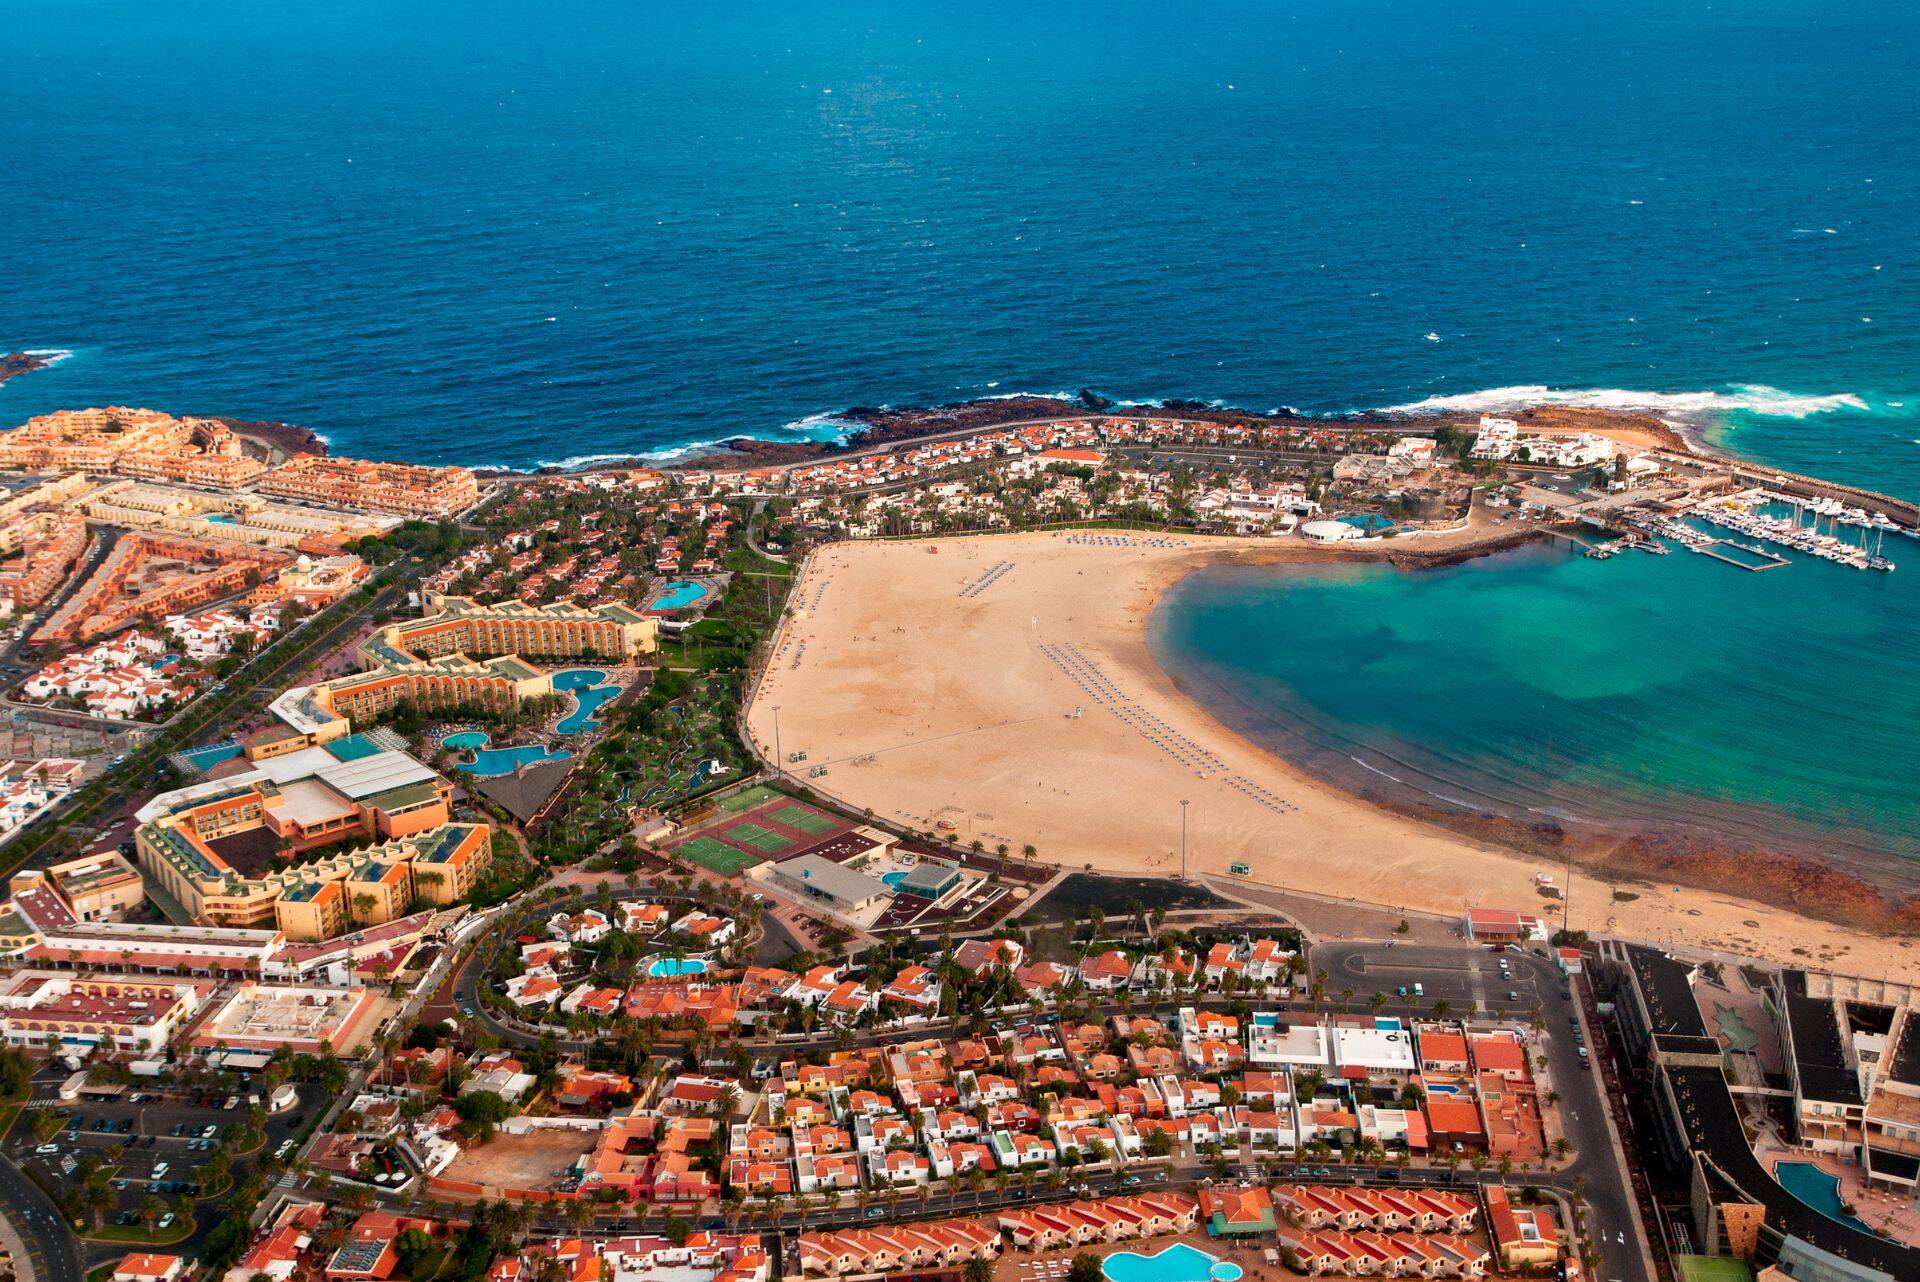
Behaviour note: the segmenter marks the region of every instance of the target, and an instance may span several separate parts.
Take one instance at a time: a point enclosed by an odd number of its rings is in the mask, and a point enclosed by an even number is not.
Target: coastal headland
[[[51,351],[32,351],[22,350],[0,354],[0,383],[49,368],[64,354]]]
[[[773,441],[741,436],[724,442],[719,451],[690,458],[682,466],[760,465],[797,463],[916,441],[964,435],[1006,425],[1094,414],[1110,418],[1173,419],[1189,422],[1364,431],[1418,431],[1447,423],[1472,423],[1473,415],[1372,412],[1333,417],[1306,415],[1286,409],[1258,412],[1195,401],[1173,400],[1144,404],[1118,404],[1085,389],[1072,399],[1049,396],[1020,396],[919,407],[856,407],[831,416],[848,429],[840,441]],[[1531,432],[1572,434],[1586,431],[1607,436],[1630,448],[1693,451],[1696,446],[1674,427],[1651,415],[1547,405],[1517,412],[1513,417]]]
[[[1030,843],[1044,862],[1116,872],[1180,873],[1183,843],[1189,870],[1221,875],[1240,862],[1251,881],[1396,908],[1459,916],[1467,906],[1508,908],[1560,921],[1561,903],[1538,894],[1536,873],[1560,874],[1569,854],[1577,866],[1569,922],[1574,928],[1867,974],[1913,975],[1920,905],[1893,901],[1849,870],[1792,855],[1621,838],[1569,844],[1562,834],[1493,822],[1482,825],[1374,805],[1310,777],[1224,726],[1162,671],[1149,649],[1149,616],[1168,586],[1209,564],[1384,559],[1408,568],[1492,553],[1525,536],[1475,520],[1467,528],[1385,546],[1322,548],[1262,539],[1110,532],[1067,532],[835,544],[813,552],[747,718],[763,755],[806,753],[807,784],[883,819],[1019,851]]]

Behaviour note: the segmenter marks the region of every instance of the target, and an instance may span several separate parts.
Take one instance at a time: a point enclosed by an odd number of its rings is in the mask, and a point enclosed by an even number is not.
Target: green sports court
[[[741,822],[726,830],[724,835],[734,841],[744,844],[769,855],[777,854],[795,845],[795,840],[751,822]]]
[[[681,855],[720,875],[729,876],[762,861],[755,856],[707,836],[699,836],[675,848],[674,853]]]
[[[823,835],[833,831],[840,826],[834,819],[810,808],[796,804],[784,806],[772,812],[770,816],[772,820],[786,827],[811,835]]]
[[[787,800],[786,794],[769,785],[757,784],[738,793],[719,799],[716,804],[722,811],[732,814],[739,814],[766,803]]]

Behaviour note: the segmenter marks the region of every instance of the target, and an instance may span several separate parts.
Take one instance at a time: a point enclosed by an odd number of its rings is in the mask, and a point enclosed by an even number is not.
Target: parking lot
[[[176,1219],[183,1199],[218,1198],[231,1188],[231,1180],[221,1179],[219,1187],[203,1187],[201,1170],[225,1139],[235,1180],[262,1155],[276,1152],[326,1100],[318,1086],[296,1086],[297,1103],[266,1118],[264,1143],[245,1153],[234,1147],[249,1120],[247,1093],[198,1094],[130,1086],[119,1096],[58,1100],[56,1083],[36,1081],[35,1101],[16,1122],[5,1143],[5,1153],[55,1198],[79,1182],[81,1165],[89,1155],[104,1163],[116,1200],[102,1218],[103,1234],[124,1238],[144,1228],[143,1206],[151,1196],[165,1205],[156,1217],[155,1240],[168,1240],[180,1231]],[[196,1213],[195,1237],[210,1227],[214,1216]],[[39,1115],[58,1121],[52,1131]]]
[[[1470,945],[1370,944],[1323,944],[1315,953],[1315,962],[1328,970],[1327,988],[1335,995],[1350,987],[1359,998],[1383,991],[1391,1000],[1415,996],[1414,985],[1419,985],[1418,1000],[1426,1009],[1444,999],[1457,1016],[1472,1010],[1523,1017],[1533,1008],[1547,1009],[1562,1000],[1558,981],[1517,950],[1498,952]]]

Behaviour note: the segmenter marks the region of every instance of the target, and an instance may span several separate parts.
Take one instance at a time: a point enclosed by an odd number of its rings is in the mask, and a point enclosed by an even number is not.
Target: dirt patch
[[[559,1186],[576,1160],[592,1149],[596,1132],[541,1128],[522,1136],[497,1133],[484,1145],[467,1146],[441,1176],[448,1181],[471,1183],[491,1188],[545,1190]]]

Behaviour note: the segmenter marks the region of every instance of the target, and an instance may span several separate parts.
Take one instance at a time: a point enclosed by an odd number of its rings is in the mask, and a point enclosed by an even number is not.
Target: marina
[[[1751,489],[1730,497],[1696,505],[1689,515],[1715,526],[1854,568],[1890,572],[1896,565],[1880,551],[1885,532],[1901,528],[1883,515],[1830,500],[1807,500],[1762,489]],[[1836,532],[1843,527],[1859,531],[1859,543],[1851,542]],[[1767,509],[1787,509],[1787,516]]]
[[[1604,516],[1588,512],[1583,520],[1609,537],[1594,543],[1561,529],[1550,532],[1577,545],[1587,559],[1606,560],[1629,550],[1665,556],[1670,544],[1753,573],[1780,568],[1792,563],[1781,548],[1857,569],[1889,573],[1897,567],[1882,549],[1886,533],[1915,534],[1885,514],[1826,498],[1801,497],[1764,488],[1749,488],[1733,494],[1717,495],[1658,510],[1647,507],[1616,508]]]

